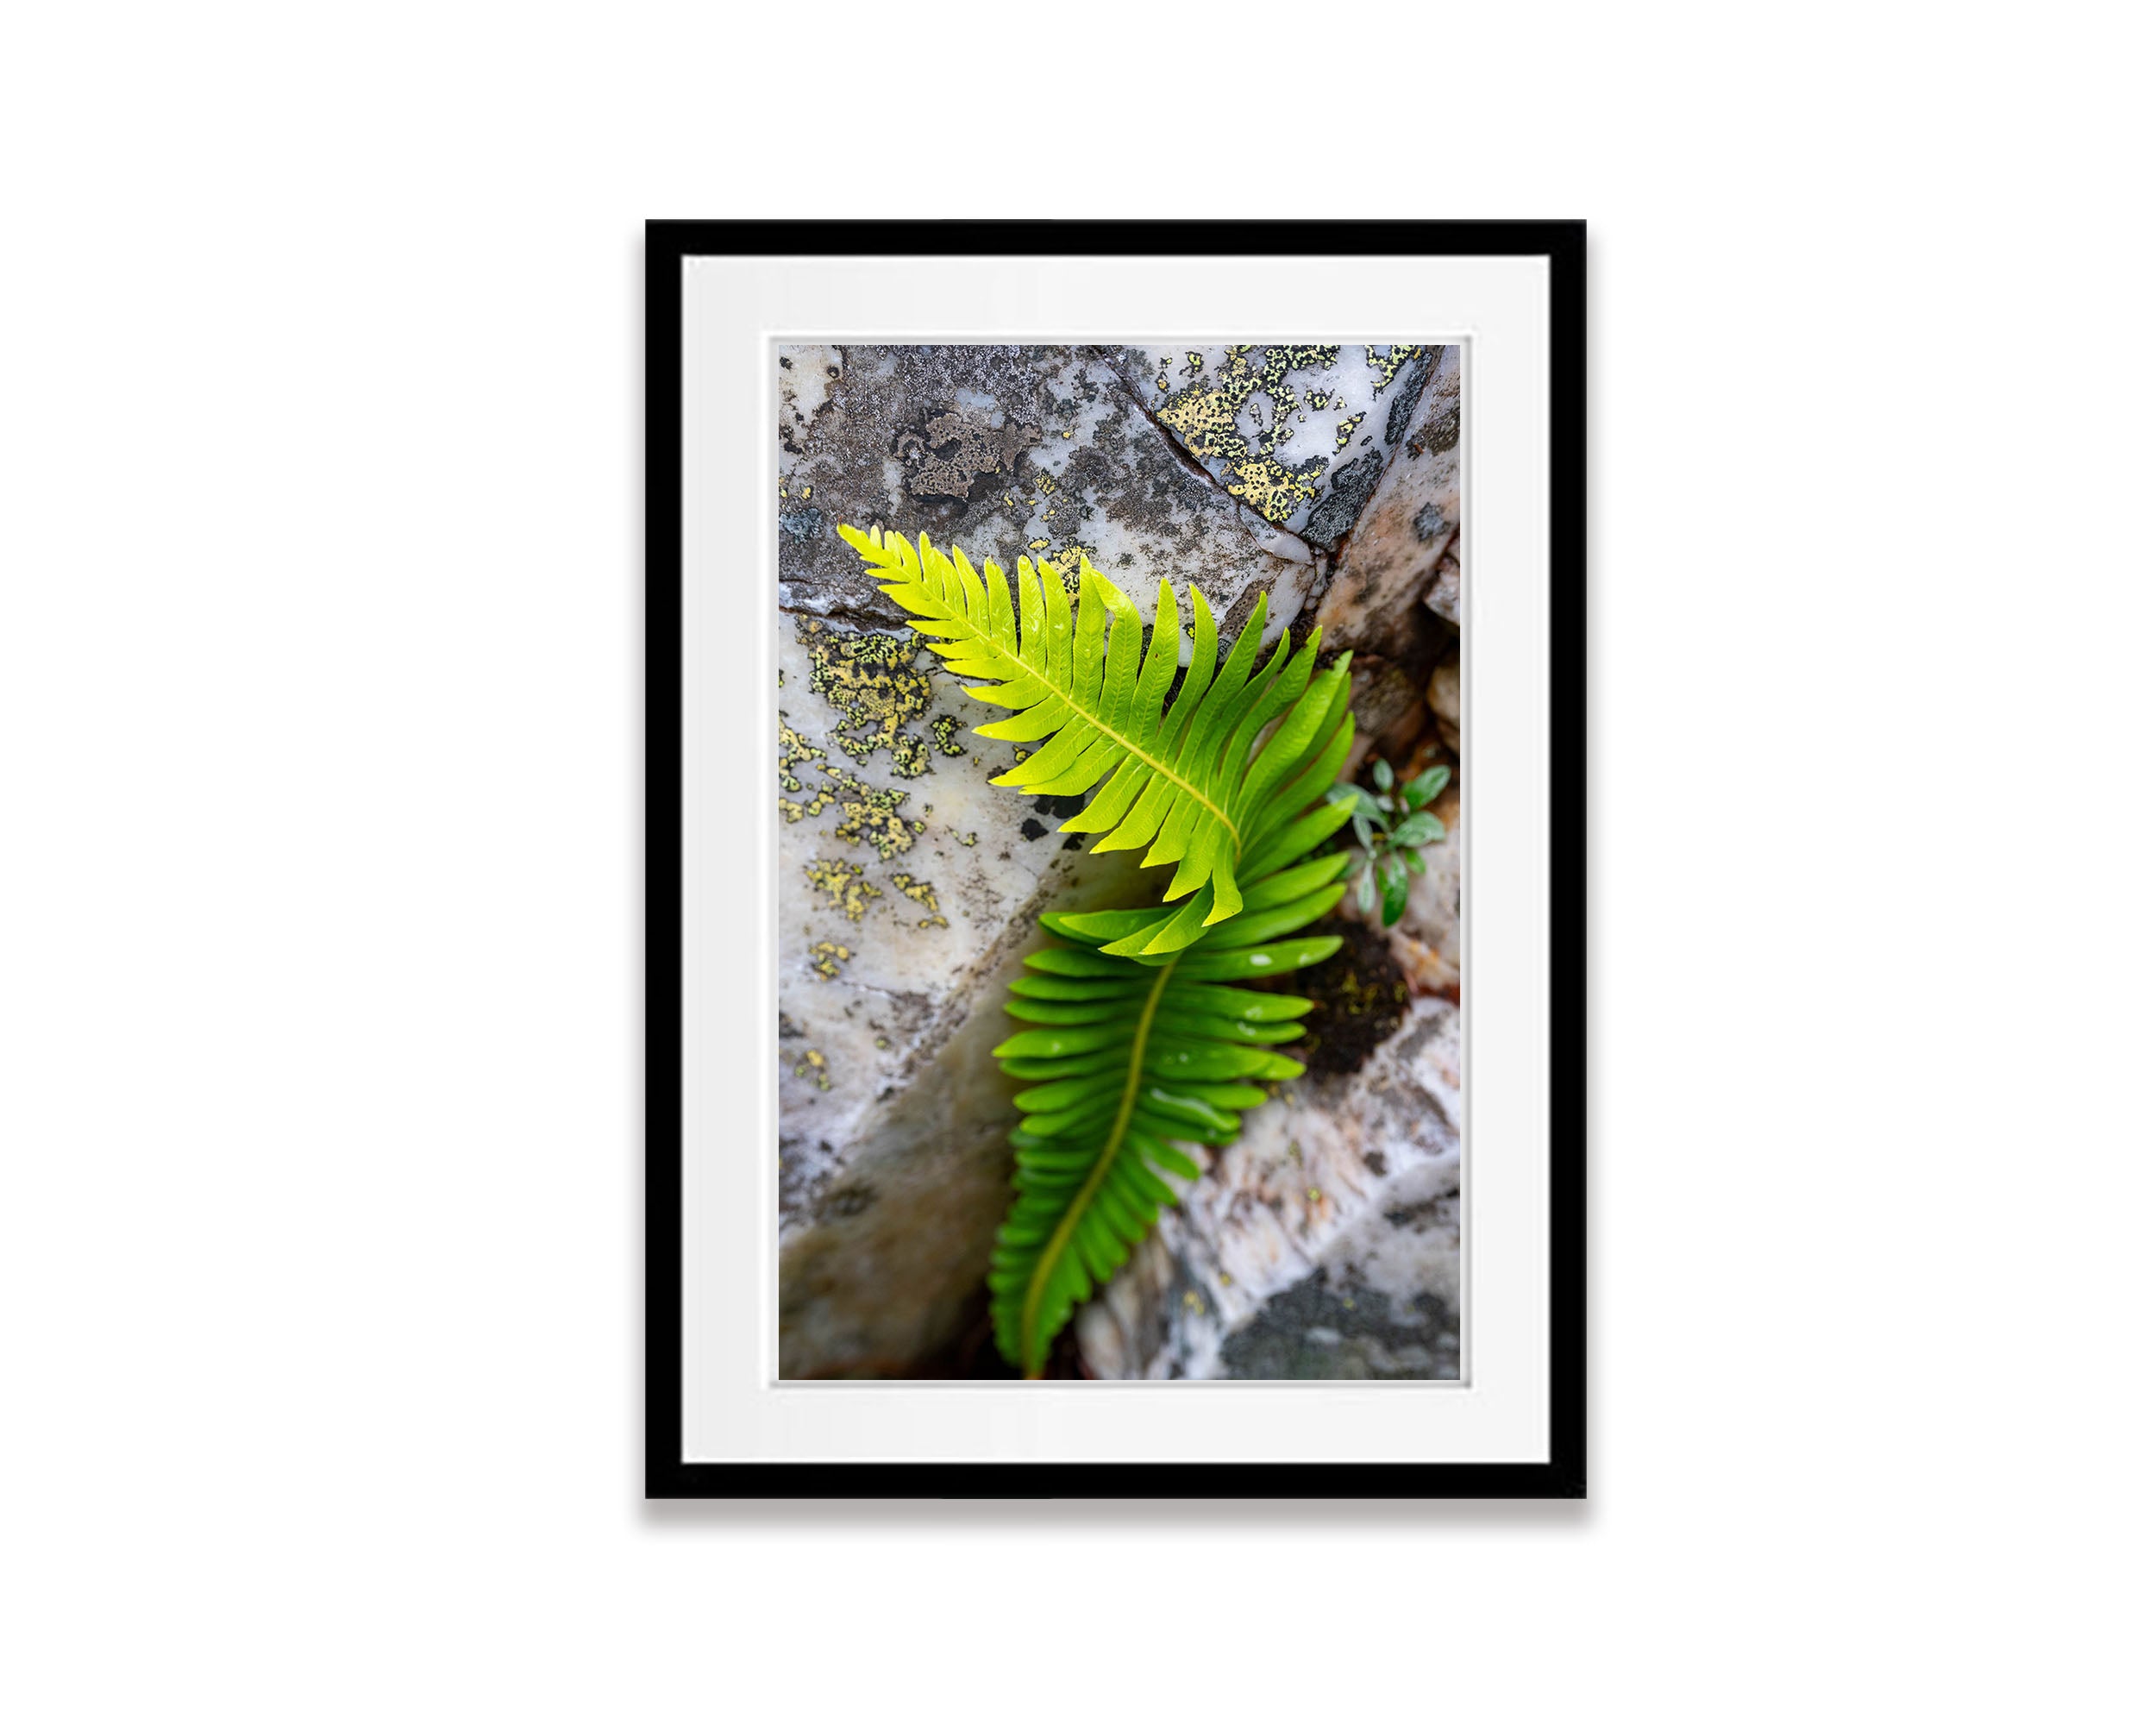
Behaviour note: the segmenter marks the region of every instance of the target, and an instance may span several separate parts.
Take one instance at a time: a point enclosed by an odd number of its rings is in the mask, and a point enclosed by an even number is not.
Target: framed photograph
[[[1580,223],[657,223],[648,230],[648,1493],[649,1496],[1576,1497],[1585,1494],[1585,229]]]

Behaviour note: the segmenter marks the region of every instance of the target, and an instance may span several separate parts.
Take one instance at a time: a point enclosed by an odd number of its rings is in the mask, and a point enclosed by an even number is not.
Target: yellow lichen
[[[812,886],[827,892],[832,906],[842,908],[848,921],[860,922],[870,900],[882,896],[881,889],[862,879],[862,867],[842,860],[818,859],[804,864],[804,872]]]
[[[931,915],[919,919],[916,926],[923,928],[938,927],[948,928],[948,919],[940,913],[935,891],[931,884],[924,880],[918,880],[907,874],[901,873],[892,875],[893,884],[906,896],[930,912]]]
[[[1316,498],[1317,487],[1294,471],[1286,467],[1269,454],[1232,464],[1235,480],[1225,487],[1231,494],[1243,499],[1270,521],[1286,521],[1304,503]]]
[[[782,710],[780,714],[779,739],[780,748],[779,768],[780,782],[785,790],[799,794],[804,787],[792,769],[802,762],[823,758],[826,751],[808,743],[787,723],[787,716]]]
[[[843,636],[812,620],[800,627],[796,637],[811,660],[810,687],[841,714],[841,726],[829,739],[856,762],[865,762],[881,748],[891,755],[893,773],[905,778],[919,777],[928,768],[924,742],[903,728],[927,712],[932,692],[927,672],[913,668],[920,649],[917,641],[876,634]]]
[[[1273,453],[1289,436],[1297,393],[1285,380],[1294,371],[1337,362],[1338,346],[1277,346],[1267,348],[1262,367],[1251,366],[1250,345],[1230,346],[1219,373],[1211,382],[1195,381],[1162,406],[1158,416],[1199,457],[1227,461],[1238,482],[1227,486],[1232,494],[1243,497],[1270,521],[1284,521],[1317,493],[1313,481],[1322,472],[1323,461],[1315,459],[1300,469],[1288,469]],[[1238,420],[1256,394],[1266,395],[1269,411],[1254,439],[1245,436]]]
[[[910,849],[918,835],[925,830],[925,821],[905,819],[897,812],[911,794],[895,789],[878,789],[830,763],[822,763],[818,769],[835,782],[830,787],[818,787],[809,801],[797,804],[780,798],[780,811],[789,824],[818,815],[835,804],[842,816],[833,832],[843,842],[868,844],[885,862]]]
[[[849,949],[842,944],[825,941],[815,944],[807,950],[812,969],[824,980],[836,980],[840,974],[839,966],[855,956]]]
[[[1379,373],[1373,392],[1382,393],[1402,367],[1422,351],[1421,346],[1414,344],[1393,343],[1381,358],[1376,346],[1366,346],[1364,351],[1367,363]]]
[[[1042,571],[1054,570],[1061,578],[1067,593],[1074,596],[1077,593],[1082,573],[1088,568],[1091,547],[1074,543],[1060,549],[1035,560]],[[1044,541],[1031,549],[1037,549],[1050,543]]]
[[[793,1070],[794,1077],[812,1079],[818,1090],[828,1092],[831,1087],[826,1058],[818,1050],[805,1049]]]

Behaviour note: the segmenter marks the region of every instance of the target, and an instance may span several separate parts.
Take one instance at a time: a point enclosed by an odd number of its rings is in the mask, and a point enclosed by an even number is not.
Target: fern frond
[[[1211,607],[1194,586],[1192,657],[1171,701],[1184,642],[1181,611],[1172,586],[1163,579],[1150,641],[1136,605],[1081,558],[1075,617],[1060,574],[1018,561],[1015,603],[1002,569],[991,561],[977,573],[962,551],[940,552],[923,534],[917,547],[896,533],[838,528],[953,673],[976,681],[970,693],[1014,714],[977,729],[979,736],[1042,745],[993,783],[1050,796],[1098,793],[1061,831],[1102,835],[1093,850],[1146,849],[1144,866],[1176,865],[1163,900],[1188,902],[1133,927],[1106,949],[1117,956],[1157,957],[1181,950],[1245,907],[1244,885],[1308,849],[1349,818],[1321,802],[1351,744],[1347,655],[1318,673],[1319,630],[1296,650],[1284,634],[1269,657],[1258,662],[1268,606],[1263,596],[1223,661]]]
[[[1163,1176],[1195,1179],[1200,1170],[1177,1142],[1225,1145],[1239,1132],[1242,1113],[1265,1099],[1259,1083],[1300,1076],[1303,1065],[1276,1048],[1298,1038],[1309,1000],[1236,985],[1322,961],[1339,947],[1339,937],[1297,933],[1340,900],[1350,853],[1339,852],[1276,869],[1253,881],[1240,916],[1202,932],[1185,948],[1151,962],[1115,955],[1109,948],[1158,918],[1154,909],[1042,916],[1053,943],[1028,958],[1005,1011],[1028,1026],[995,1049],[1006,1072],[1027,1083],[1017,1098],[1015,1204],[998,1235],[988,1280],[998,1349],[1030,1377],[1041,1375],[1050,1345],[1078,1305],[1119,1269],[1177,1195]]]

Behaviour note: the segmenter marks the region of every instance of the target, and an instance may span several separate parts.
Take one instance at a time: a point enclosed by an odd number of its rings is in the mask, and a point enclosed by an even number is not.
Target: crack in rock
[[[1264,526],[1263,534],[1250,524],[1255,512],[1227,487],[1223,480],[1194,455],[1171,429],[1164,424],[1144,398],[1118,372],[1112,372],[1114,384],[1169,447],[1169,451],[1181,465],[1227,501],[1238,524],[1257,547],[1284,561],[1324,564],[1326,551],[1302,534],[1255,518]],[[1292,542],[1292,549],[1284,549],[1282,542]],[[1323,591],[1323,568],[1318,592]]]

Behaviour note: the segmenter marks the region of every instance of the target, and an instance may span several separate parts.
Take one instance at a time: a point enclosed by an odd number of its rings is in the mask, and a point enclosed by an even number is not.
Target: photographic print
[[[1584,1493],[1584,230],[1578,223],[653,223],[648,310],[649,831],[646,1486],[649,1496],[1575,1496]]]
[[[1463,443],[1473,406],[1457,341],[1242,341],[1112,343],[772,342],[776,566],[763,586],[776,662],[777,1358],[781,1379],[1455,1380],[1462,1375],[1463,976]]]

